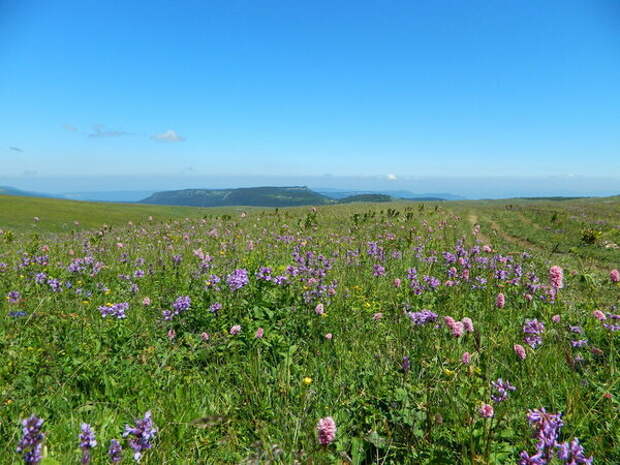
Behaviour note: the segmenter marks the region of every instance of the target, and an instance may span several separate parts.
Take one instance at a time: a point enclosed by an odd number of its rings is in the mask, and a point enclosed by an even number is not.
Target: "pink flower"
[[[560,266],[554,265],[549,270],[549,277],[551,286],[556,289],[559,289],[563,287],[563,279],[564,277],[563,270]]]
[[[611,270],[609,275],[612,283],[619,283],[620,281],[620,272],[618,269],[615,269]]]
[[[463,270],[461,275],[462,277],[465,281],[469,280],[470,274],[470,273],[469,269],[464,269],[466,270]]]
[[[321,445],[326,446],[333,442],[335,438],[337,429],[335,422],[332,417],[328,416],[319,420],[316,427],[317,432],[318,436],[318,440]]]
[[[457,337],[461,337],[464,333],[465,328],[463,323],[459,321],[460,322],[456,322],[455,321],[454,326],[450,327],[452,336]]]
[[[332,340],[333,336],[333,334],[331,333],[326,333],[324,337],[328,340]]]
[[[524,297],[527,302],[531,302],[533,300],[533,296],[530,294],[525,294]]]
[[[394,287],[399,288],[401,287],[401,279],[397,278],[395,278],[393,282]]]
[[[241,325],[235,325],[231,327],[229,332],[230,332],[231,335],[236,335],[240,333],[241,331]]]
[[[484,252],[488,253],[492,252],[492,249],[490,245],[483,245],[482,250]]]
[[[151,305],[151,299],[148,297],[144,297],[143,301],[142,302],[144,306],[148,306]]]
[[[373,316],[373,320],[377,321],[383,318],[383,313],[375,313]]]
[[[170,329],[167,333],[167,337],[171,340],[175,339],[176,335],[176,333],[174,329]]]
[[[552,321],[555,323],[559,323],[561,320],[561,316],[557,314],[552,316]]]
[[[445,324],[450,328],[451,328],[454,326],[455,322],[455,320],[450,316],[444,316],[443,319]]]
[[[462,363],[466,365],[470,364],[471,360],[471,356],[469,352],[464,352],[462,355],[461,359]]]
[[[505,297],[503,293],[499,293],[496,298],[496,307],[502,309],[500,308],[504,308],[505,304]]]
[[[256,332],[255,335],[256,338],[262,338],[264,335],[264,329],[261,327],[259,327]]]
[[[321,315],[324,314],[324,306],[322,303],[318,303],[315,308],[315,312],[317,315]]]
[[[600,321],[606,320],[607,318],[605,314],[600,310],[596,310],[592,312],[592,314],[593,316]]]
[[[482,405],[479,410],[480,415],[485,418],[490,418],[494,416],[494,410],[492,406],[488,404],[482,404]]]
[[[210,337],[209,333],[205,332],[204,332],[200,334],[201,340],[206,342],[207,341],[211,338]]]
[[[464,317],[461,321],[464,327],[465,331],[469,332],[473,332],[474,331],[474,327],[473,322],[470,317]]]
[[[520,360],[524,360],[526,357],[526,352],[523,346],[519,344],[514,344],[513,346],[513,350]]]

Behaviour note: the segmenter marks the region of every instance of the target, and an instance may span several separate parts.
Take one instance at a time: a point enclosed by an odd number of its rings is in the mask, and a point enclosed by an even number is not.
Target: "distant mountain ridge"
[[[332,199],[311,190],[304,186],[290,186],[286,187],[260,187],[225,189],[191,189],[157,192],[140,201],[140,203],[151,204],[193,206],[208,207],[227,206],[285,207],[289,206],[320,205],[335,203]]]
[[[25,197],[36,197],[51,198],[54,196],[47,194],[34,192],[26,191],[8,186],[0,186],[0,195],[22,196]]]

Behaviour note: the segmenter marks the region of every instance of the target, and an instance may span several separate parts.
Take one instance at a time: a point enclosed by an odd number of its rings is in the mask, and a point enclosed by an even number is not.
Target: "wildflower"
[[[408,356],[404,356],[402,360],[401,367],[402,370],[405,374],[409,372],[410,368],[410,360]]]
[[[605,313],[600,310],[594,310],[592,313],[593,316],[600,321],[606,320],[607,317],[606,317]]]
[[[461,321],[463,325],[466,332],[472,332],[474,331],[474,327],[473,322],[470,317],[464,317]]]
[[[324,314],[324,306],[322,303],[318,303],[315,308],[315,312],[317,315],[321,315]]]
[[[490,418],[494,416],[494,410],[492,406],[488,404],[482,404],[479,410],[480,415],[484,418]]]
[[[526,320],[523,326],[524,342],[531,346],[532,348],[536,348],[542,343],[542,339],[541,335],[545,328],[543,323],[535,319]]]
[[[523,346],[519,344],[514,344],[513,349],[515,353],[518,357],[521,360],[525,360],[526,356],[526,352]]]
[[[21,298],[21,293],[17,291],[10,291],[7,295],[6,297],[9,303],[19,303],[19,302]]]
[[[407,315],[412,321],[416,325],[420,326],[428,323],[433,322],[438,318],[438,315],[432,311],[424,309],[418,312],[408,312]]]
[[[23,435],[17,446],[16,451],[23,454],[24,463],[27,465],[35,465],[40,463],[42,459],[42,443],[45,437],[41,430],[44,420],[33,415],[26,419],[22,420],[22,429]]]
[[[241,331],[241,325],[235,325],[231,327],[229,333],[232,335],[236,335],[240,333]]]
[[[151,299],[148,297],[144,297],[143,301],[142,302],[144,306],[148,306],[151,305]]]
[[[114,304],[107,304],[103,306],[99,306],[98,308],[103,318],[110,316],[114,317],[118,319],[122,319],[126,318],[126,311],[129,307],[129,303],[125,302]]]
[[[450,327],[452,336],[457,337],[461,337],[464,333],[465,328],[463,323],[459,321],[460,322],[455,322],[453,326],[451,328]]]
[[[176,331],[174,329],[170,329],[167,333],[167,337],[171,340],[175,339],[176,337]]]
[[[256,332],[255,335],[256,338],[263,338],[264,334],[264,329],[261,327],[259,327]]]
[[[81,432],[78,437],[80,442],[79,446],[82,451],[82,455],[81,464],[90,464],[90,453],[91,449],[97,445],[96,436],[90,425],[82,422],[81,427]]]
[[[325,334],[325,339],[330,340],[334,339],[333,338],[333,334],[332,333],[329,333]]]
[[[503,293],[499,293],[496,298],[496,307],[500,309],[504,308],[505,304],[505,297]]]
[[[249,283],[248,272],[244,269],[236,269],[226,277],[226,282],[232,292],[240,289]]]
[[[501,402],[505,400],[509,397],[509,391],[515,391],[516,387],[512,385],[507,381],[502,380],[502,378],[498,378],[497,380],[492,382],[491,384],[495,391],[491,396],[492,400],[497,403]]]
[[[564,277],[563,270],[560,266],[554,265],[549,270],[549,277],[550,283],[553,288],[557,290],[558,289],[563,288],[563,281]]]
[[[609,275],[612,283],[619,283],[620,281],[620,272],[618,269],[615,269],[611,270]]]
[[[110,460],[110,462],[114,463],[118,463],[121,462],[122,458],[122,446],[117,440],[113,439],[110,442],[110,447],[109,445],[108,453]]]
[[[310,385],[313,381],[314,380],[310,377],[304,377],[303,379],[303,383],[307,385]]]
[[[467,365],[471,363],[471,354],[468,352],[464,352],[462,355],[461,360],[463,364]]]
[[[385,273],[385,268],[382,266],[377,264],[373,266],[373,274],[375,277],[379,277],[384,275]]]
[[[133,457],[136,462],[140,461],[145,450],[152,448],[152,441],[157,432],[152,420],[152,415],[150,411],[147,411],[142,419],[137,419],[135,422],[135,426],[126,425],[123,437],[131,437],[128,442],[134,453]]]
[[[328,416],[319,420],[317,424],[316,428],[318,435],[318,439],[319,443],[323,446],[327,446],[334,441],[337,429],[335,422],[332,417]]]
[[[397,278],[396,277],[393,281],[393,286],[397,288],[400,288],[401,286],[401,279]]]
[[[373,314],[373,320],[377,321],[383,318],[383,313],[379,313],[381,312]]]
[[[552,322],[556,323],[560,323],[561,319],[561,316],[557,314],[555,315],[553,315],[551,319],[552,319]]]
[[[584,454],[584,448],[580,444],[578,438],[574,438],[570,443],[567,442],[557,445],[557,454],[559,459],[570,465],[578,465],[582,464],[589,465],[593,463],[593,457],[586,458]]]
[[[204,332],[200,334],[201,340],[206,342],[207,341],[211,338],[210,337],[209,333],[205,332]]]
[[[588,340],[582,339],[584,340],[577,340],[571,341],[571,343],[572,347],[577,348],[583,347],[583,346],[587,345]]]

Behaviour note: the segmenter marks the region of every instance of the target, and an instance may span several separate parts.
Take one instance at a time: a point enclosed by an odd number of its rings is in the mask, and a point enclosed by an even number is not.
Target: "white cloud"
[[[103,124],[98,124],[93,126],[93,132],[88,135],[88,137],[93,138],[114,137],[118,137],[122,136],[131,135],[131,133],[124,131],[107,129]]]
[[[397,180],[397,176],[394,174],[387,174],[386,177],[389,181],[393,181]]]
[[[69,124],[64,124],[63,127],[66,130],[70,132],[77,132],[78,130],[79,129]]]
[[[185,141],[185,137],[180,136],[173,130],[170,129],[162,133],[151,136],[151,139],[158,141],[165,142],[181,142]]]

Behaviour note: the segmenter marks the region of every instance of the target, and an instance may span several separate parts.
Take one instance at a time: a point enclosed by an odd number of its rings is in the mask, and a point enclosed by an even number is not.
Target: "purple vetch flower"
[[[19,303],[19,302],[21,299],[21,293],[18,291],[10,291],[7,295],[6,297],[9,303]]]
[[[557,445],[557,454],[559,459],[563,461],[567,465],[591,465],[593,462],[593,457],[585,457],[584,450],[580,443],[578,438],[574,438],[570,443],[566,442]]]
[[[22,453],[25,465],[35,465],[40,463],[42,459],[42,444],[45,436],[41,431],[44,421],[44,420],[34,415],[26,419],[22,420],[22,437],[19,442],[15,452]]]
[[[129,307],[129,303],[125,302],[114,304],[107,304],[103,306],[97,307],[104,319],[107,316],[112,316],[118,319],[123,319],[127,317],[125,313]]]
[[[79,446],[82,451],[82,455],[81,464],[86,465],[90,463],[91,456],[90,455],[91,449],[97,445],[96,436],[90,425],[85,423],[81,423],[81,431],[78,437],[80,442]]]
[[[110,440],[110,445],[108,449],[108,453],[111,463],[117,463],[121,462],[122,458],[122,447],[120,443],[115,439]]]
[[[376,264],[373,267],[373,274],[375,277],[379,277],[384,275],[385,273],[385,269],[383,266]]]
[[[418,312],[407,312],[407,316],[411,319],[414,324],[419,326],[424,325],[428,323],[433,322],[438,318],[438,314],[426,309],[424,309]]]
[[[516,387],[512,385],[507,381],[502,380],[502,378],[498,378],[496,381],[490,382],[495,391],[491,396],[491,398],[496,404],[505,400],[509,397],[509,391],[515,391]]]
[[[244,269],[236,269],[226,277],[226,282],[232,292],[240,289],[249,283],[248,272]]]
[[[152,420],[152,415],[150,411],[147,411],[142,419],[137,419],[135,422],[135,426],[126,425],[123,437],[130,437],[128,443],[134,452],[133,457],[136,462],[140,461],[145,450],[152,448],[152,441],[156,434],[157,430]]]
[[[176,316],[186,311],[190,308],[191,304],[191,300],[189,296],[179,296],[172,305],[172,310],[165,310],[161,313],[166,321],[170,321]]]
[[[530,320],[525,320],[523,327],[524,338],[524,342],[534,348],[538,347],[542,342],[542,337],[540,336],[544,331],[545,328],[543,323],[538,321],[537,319],[532,319]]]

